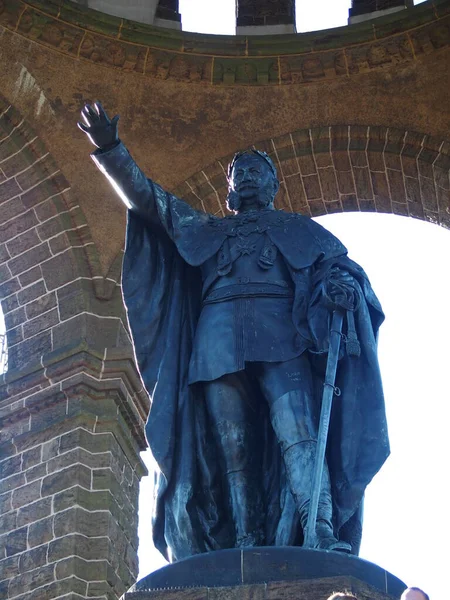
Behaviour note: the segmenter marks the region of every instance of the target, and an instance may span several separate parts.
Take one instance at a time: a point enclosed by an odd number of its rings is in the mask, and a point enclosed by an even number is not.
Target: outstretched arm
[[[87,135],[91,142],[97,149],[93,152],[92,157],[97,166],[108,178],[120,197],[128,208],[147,220],[156,224],[160,224],[156,203],[154,186],[152,182],[146,178],[120,140],[118,134],[118,114],[111,121],[100,103],[96,102],[92,108],[89,104],[85,105],[81,113],[82,121],[78,123],[78,127]]]

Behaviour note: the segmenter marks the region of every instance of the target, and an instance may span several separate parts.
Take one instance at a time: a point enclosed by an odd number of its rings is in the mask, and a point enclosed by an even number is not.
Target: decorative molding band
[[[207,85],[270,85],[305,84],[351,77],[356,75],[395,67],[400,63],[411,62],[450,45],[450,0],[430,0],[410,9],[371,21],[351,26],[310,33],[272,36],[219,36],[188,33],[141,24],[108,15],[65,0],[0,0],[0,25],[14,33],[78,60],[85,60],[100,65],[163,80],[170,79]]]

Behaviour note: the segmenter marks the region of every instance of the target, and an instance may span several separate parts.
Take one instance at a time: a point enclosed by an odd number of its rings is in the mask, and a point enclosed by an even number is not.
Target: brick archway
[[[66,595],[118,597],[134,582],[137,575],[137,503],[140,477],[146,472],[138,453],[145,448],[143,429],[149,402],[136,370],[126,326],[120,288],[121,252],[106,277],[102,277],[95,248],[82,212],[70,191],[69,183],[38,136],[17,110],[0,98],[0,290],[9,346],[9,369],[0,385],[0,513],[2,540],[0,546],[0,597],[10,598],[36,591],[48,598]]]
[[[450,228],[450,142],[417,132],[377,126],[343,125],[298,130],[279,137],[258,142],[253,147],[266,151],[276,163],[281,184],[277,202],[279,208],[299,212],[313,217],[338,212],[355,211],[391,213],[423,219]],[[174,192],[198,208],[214,214],[224,214],[227,189],[226,170],[232,155],[217,160],[179,185]]]
[[[101,324],[106,346],[115,346],[121,336],[126,346],[126,327],[120,296],[115,289],[119,287],[121,255],[117,259],[106,279],[100,275],[97,253],[82,211],[70,191],[70,185],[30,125],[23,119],[16,109],[0,99],[0,193],[1,211],[0,234],[0,294],[7,332],[10,370],[20,369],[67,344],[81,325],[82,314],[92,316],[84,335],[95,329],[94,316],[101,320],[108,317],[108,323]],[[115,302],[102,303],[101,300],[111,300],[114,295],[119,296]]]

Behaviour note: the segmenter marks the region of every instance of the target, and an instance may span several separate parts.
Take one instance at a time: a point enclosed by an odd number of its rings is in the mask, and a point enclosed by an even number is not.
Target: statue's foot
[[[318,521],[316,527],[316,541],[315,548],[325,550],[342,552],[347,553],[351,553],[351,545],[336,538],[330,525],[326,522]]]
[[[346,553],[351,553],[351,545],[343,541],[338,540],[332,536],[327,538],[318,539],[315,547],[318,549],[341,552]]]

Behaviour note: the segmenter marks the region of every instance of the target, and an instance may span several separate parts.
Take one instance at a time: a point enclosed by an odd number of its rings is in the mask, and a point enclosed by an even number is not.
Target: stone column
[[[155,16],[154,25],[162,27],[166,27],[170,28],[181,29],[181,16],[179,12],[179,0],[159,0],[159,3],[157,7]]]
[[[236,0],[236,31],[237,35],[270,35],[277,34],[296,33],[295,18],[295,0]]]
[[[400,11],[413,6],[413,0],[352,0],[352,6],[349,12],[348,24],[354,24]]]
[[[87,598],[117,600],[137,578],[137,520],[139,480],[146,472],[138,452],[146,447],[143,430],[149,402],[134,364],[119,285],[121,252],[105,277],[100,274],[96,249],[81,210],[70,192],[70,186],[49,152],[22,116],[0,96],[0,295],[6,325],[9,357],[8,372],[0,378],[0,599],[34,600]]]

